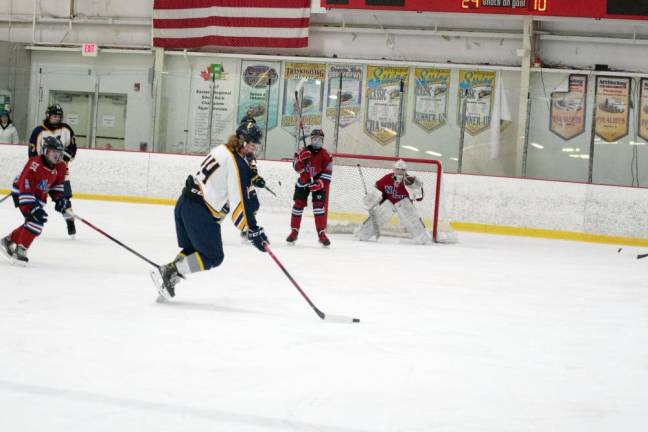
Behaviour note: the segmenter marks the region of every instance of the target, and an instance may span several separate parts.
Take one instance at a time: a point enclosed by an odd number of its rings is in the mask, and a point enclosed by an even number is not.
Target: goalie
[[[424,225],[412,201],[422,201],[424,194],[422,182],[414,176],[407,174],[407,165],[403,160],[399,160],[394,164],[393,172],[387,174],[375,183],[375,189],[369,190],[363,199],[363,203],[370,215],[354,232],[355,237],[362,241],[367,241],[374,237],[378,239],[380,235],[380,228],[390,220],[395,212],[398,216],[400,223],[410,235],[415,242],[421,244],[431,243],[431,237]]]

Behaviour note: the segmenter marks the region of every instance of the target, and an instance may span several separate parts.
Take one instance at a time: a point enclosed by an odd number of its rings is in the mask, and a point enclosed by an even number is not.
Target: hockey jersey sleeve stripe
[[[323,173],[320,175],[320,179],[331,182],[332,176],[332,175],[328,173]]]

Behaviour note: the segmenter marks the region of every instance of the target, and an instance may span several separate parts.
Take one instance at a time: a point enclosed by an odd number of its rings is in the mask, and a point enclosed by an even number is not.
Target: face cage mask
[[[320,136],[312,136],[310,140],[310,144],[313,148],[318,149],[322,148],[324,139]]]
[[[50,149],[46,149],[44,154],[47,161],[51,163],[53,165],[55,165],[62,160],[63,152],[58,150]],[[51,156],[53,153],[53,157]]]

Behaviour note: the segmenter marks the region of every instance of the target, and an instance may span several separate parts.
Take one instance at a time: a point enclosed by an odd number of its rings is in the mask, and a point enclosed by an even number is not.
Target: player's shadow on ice
[[[201,303],[172,300],[156,304],[164,307],[186,309],[202,311],[213,312],[238,313],[244,314],[265,315],[274,315],[267,312],[255,310],[251,310],[205,303]]]
[[[369,432],[360,429],[310,423],[288,418],[274,417],[244,414],[217,409],[153,401],[108,395],[84,391],[38,385],[24,384],[0,379],[0,393],[15,393],[31,395],[64,401],[74,404],[93,404],[98,406],[124,408],[130,411],[139,411],[143,414],[153,412],[157,414],[179,416],[186,423],[190,417],[216,422],[238,424],[250,429],[276,430],[280,431],[293,430],[309,430],[321,432]],[[119,412],[114,415],[119,417]],[[23,421],[27,425],[28,420]]]

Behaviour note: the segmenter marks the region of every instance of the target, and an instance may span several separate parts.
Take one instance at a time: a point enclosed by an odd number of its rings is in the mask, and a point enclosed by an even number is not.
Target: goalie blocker
[[[388,173],[375,183],[375,189],[369,190],[363,199],[363,203],[370,216],[354,231],[354,235],[361,241],[367,241],[373,238],[378,238],[381,234],[377,231],[388,222],[396,212],[401,225],[415,242],[419,244],[428,244],[433,241],[412,201],[421,201],[424,196],[423,185],[421,181],[415,177],[407,174],[407,164],[402,160],[398,160],[394,165],[392,173]]]

